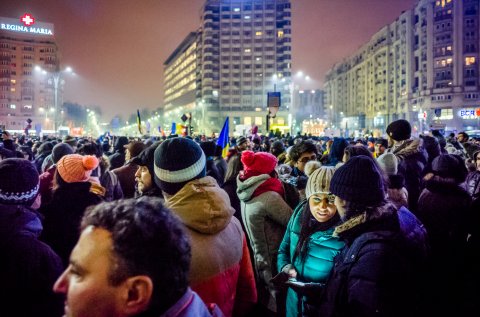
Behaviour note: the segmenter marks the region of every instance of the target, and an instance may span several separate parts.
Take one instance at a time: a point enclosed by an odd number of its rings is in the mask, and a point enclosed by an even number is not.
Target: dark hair
[[[352,157],[360,155],[364,155],[373,158],[371,153],[365,146],[361,145],[350,145],[345,148],[344,153],[347,157],[346,156],[346,161],[347,161]]]
[[[289,153],[289,155],[293,162],[297,162],[303,153],[313,152],[318,155],[318,151],[317,148],[314,143],[308,140],[304,140],[306,141],[301,141],[292,147]]]
[[[109,281],[111,285],[118,285],[130,276],[141,275],[146,275],[150,277],[154,285],[153,292],[148,312],[156,316],[161,314],[174,304],[184,294],[188,287],[188,279],[191,256],[191,250],[188,238],[179,219],[174,216],[162,203],[160,199],[149,197],[142,197],[138,199],[124,199],[113,202],[103,203],[87,209],[81,223],[82,230],[89,226],[103,228],[111,233],[115,265],[110,272]]]
[[[233,155],[228,162],[227,167],[227,169],[225,175],[225,182],[236,178],[240,171],[244,169],[243,164],[241,161],[241,159],[240,155]]]
[[[300,230],[298,242],[291,260],[292,264],[298,256],[304,262],[309,250],[309,237],[314,233],[318,231],[323,231],[328,229],[334,226],[340,222],[340,218],[338,212],[329,220],[325,222],[318,222],[312,215],[310,208],[309,201],[307,200],[301,212],[300,219]]]
[[[328,156],[328,165],[329,165],[333,166],[342,161],[343,156],[345,148],[349,145],[345,138],[338,137],[334,137],[333,142],[330,147],[329,153]]]
[[[93,155],[98,158],[102,156],[103,154],[102,149],[99,144],[97,144],[92,142],[88,142],[78,147],[77,152],[78,154],[83,155]]]
[[[469,139],[469,135],[465,132],[461,132],[456,136],[463,135],[463,136],[467,141]]]
[[[378,144],[386,148],[388,148],[388,140],[386,139],[380,138],[376,140],[375,143],[376,144]]]

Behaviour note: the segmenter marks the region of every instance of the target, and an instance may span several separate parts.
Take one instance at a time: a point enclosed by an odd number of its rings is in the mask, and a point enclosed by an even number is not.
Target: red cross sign
[[[25,26],[29,26],[34,24],[35,20],[33,16],[31,14],[25,13],[20,19],[20,20]]]

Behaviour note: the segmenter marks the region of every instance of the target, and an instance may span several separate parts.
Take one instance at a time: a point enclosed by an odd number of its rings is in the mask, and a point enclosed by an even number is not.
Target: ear
[[[146,310],[150,303],[153,291],[153,283],[150,277],[143,275],[129,277],[124,283],[124,288],[123,309],[124,313],[128,316],[136,315]]]

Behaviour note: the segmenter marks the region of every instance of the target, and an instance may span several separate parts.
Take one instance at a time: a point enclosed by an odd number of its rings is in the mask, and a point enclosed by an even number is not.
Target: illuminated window
[[[446,66],[446,60],[441,60],[441,64],[442,66]]]
[[[14,109],[16,109],[16,105],[15,104],[11,104],[9,108]]]
[[[467,66],[475,64],[476,60],[475,57],[466,57],[465,60],[465,65]]]
[[[447,51],[451,51],[452,49],[452,47],[451,46],[447,46]]]
[[[32,105],[24,105],[24,107],[22,108],[27,109],[32,109]]]
[[[239,12],[240,10],[240,8],[234,8],[233,11],[235,12]]]
[[[11,92],[15,92],[16,90],[16,88],[12,87],[11,90]]]
[[[251,49],[249,48],[247,48],[243,51],[246,53],[250,53],[251,51]]]
[[[264,118],[260,117],[255,117],[255,124],[259,126],[263,125],[262,124],[262,119]]]
[[[244,19],[249,20],[251,17],[248,15],[247,14],[244,18]]]
[[[260,31],[258,31],[254,34],[257,36],[261,36],[262,34],[262,32]]]
[[[245,117],[244,120],[244,124],[247,125],[251,125],[252,123],[252,118],[250,117]]]
[[[282,38],[284,36],[284,32],[281,30],[280,29],[277,33],[277,37],[280,38]]]

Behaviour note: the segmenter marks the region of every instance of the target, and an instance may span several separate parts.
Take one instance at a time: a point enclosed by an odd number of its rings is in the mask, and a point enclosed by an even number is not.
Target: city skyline
[[[47,0],[42,1],[9,1],[0,7],[0,16],[15,18],[28,11],[40,21],[53,23],[55,27],[55,38],[60,51],[62,66],[72,66],[79,76],[67,79],[64,100],[87,106],[96,105],[101,108],[106,121],[116,114],[121,114],[125,119],[138,108],[154,109],[163,106],[163,62],[188,33],[200,26],[200,10],[205,0],[157,1],[142,1],[142,5],[135,3],[119,3],[113,0],[93,1],[70,1]],[[396,19],[403,10],[411,8],[416,1],[366,0],[362,1],[292,0],[292,64],[294,73],[301,70],[313,79],[308,83],[298,83],[309,89],[322,87],[326,71],[347,57],[382,27]]]

